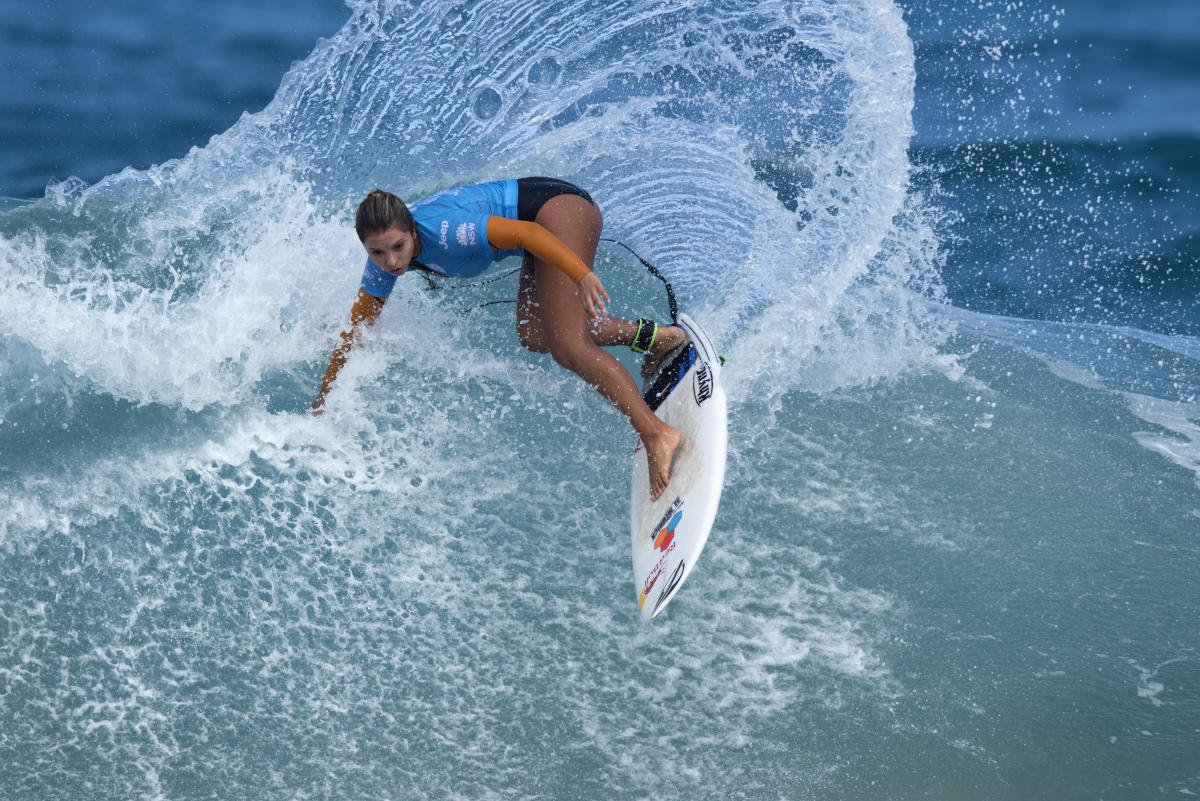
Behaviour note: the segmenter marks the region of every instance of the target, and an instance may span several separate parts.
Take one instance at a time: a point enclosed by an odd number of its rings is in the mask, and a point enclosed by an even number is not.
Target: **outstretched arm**
[[[340,341],[333,351],[327,371],[322,381],[320,391],[311,408],[313,414],[321,414],[324,409],[325,398],[339,372],[344,365],[350,351],[360,340],[362,328],[372,326],[377,319],[383,307],[385,299],[375,297],[360,288],[350,314],[350,327],[340,333]]]
[[[502,250],[523,249],[558,268],[575,282],[581,302],[593,317],[605,311],[605,305],[610,299],[599,279],[576,253],[550,231],[538,223],[492,216],[487,221],[487,239],[491,246]]]

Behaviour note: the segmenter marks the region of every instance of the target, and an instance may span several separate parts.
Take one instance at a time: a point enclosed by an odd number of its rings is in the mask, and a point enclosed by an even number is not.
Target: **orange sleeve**
[[[323,407],[325,396],[329,391],[338,373],[344,365],[351,349],[356,344],[361,326],[371,326],[377,320],[384,305],[385,299],[374,297],[360,287],[350,313],[350,326],[340,334],[340,341],[333,351],[327,371],[322,381],[319,394],[313,405],[314,410]]]
[[[487,240],[491,246],[502,250],[525,249],[537,257],[552,264],[577,283],[592,270],[569,247],[543,226],[537,223],[492,216],[487,220]]]
[[[386,298],[379,298],[369,294],[360,287],[350,313],[350,320],[352,328],[363,322],[372,326],[379,316],[385,302]]]

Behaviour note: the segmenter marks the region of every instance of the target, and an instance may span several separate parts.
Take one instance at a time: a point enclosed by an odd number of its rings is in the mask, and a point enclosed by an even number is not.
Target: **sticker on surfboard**
[[[683,437],[672,461],[670,485],[657,501],[650,501],[646,452],[639,438],[635,447],[631,494],[631,525],[634,580],[641,618],[646,623],[662,612],[687,578],[706,543],[716,515],[724,480],[727,444],[727,412],[726,395],[720,381],[721,362],[706,332],[688,316],[680,313],[678,323],[688,335],[687,343],[666,356],[657,372],[647,379],[642,390],[647,403],[660,418],[680,431]]]

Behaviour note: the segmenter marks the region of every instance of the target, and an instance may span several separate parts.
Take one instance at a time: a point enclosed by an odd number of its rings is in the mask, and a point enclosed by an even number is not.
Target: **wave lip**
[[[339,222],[367,186],[389,186],[411,199],[456,182],[506,175],[553,173],[587,186],[605,209],[609,232],[630,242],[674,281],[683,302],[721,338],[737,343],[747,379],[772,362],[799,366],[779,382],[802,386],[814,366],[840,381],[868,380],[922,356],[944,334],[911,295],[937,296],[939,255],[930,220],[937,214],[910,190],[907,148],[912,134],[913,50],[898,8],[880,0],[831,5],[815,2],[706,3],[650,7],[628,0],[618,8],[577,1],[547,12],[495,2],[428,4],[415,17],[406,6],[358,3],[347,26],[289,71],[270,105],[175,162],[114,175],[92,186],[64,183],[40,202],[6,214],[0,229],[0,284],[8,319],[34,319],[37,333],[6,331],[104,390],[137,402],[177,403],[189,409],[249,396],[262,378],[313,356],[296,332],[328,329],[338,315],[330,288],[351,284],[360,257]],[[869,358],[846,358],[856,347]]]
[[[936,296],[940,258],[932,224],[937,214],[910,190],[908,154],[915,75],[912,47],[900,11],[890,2],[714,2],[653,6],[628,0],[612,7],[580,1],[544,9],[487,2],[464,6],[435,3],[414,19],[401,8],[359,4],[347,28],[290,73],[262,124],[287,139],[302,163],[333,165],[327,174],[307,176],[323,188],[331,174],[349,199],[368,185],[387,185],[413,198],[458,181],[502,175],[557,173],[586,186],[604,207],[609,232],[630,243],[671,277],[682,299],[719,337],[744,340],[761,331],[743,355],[783,347],[806,355],[844,330],[886,327],[888,335],[863,335],[864,348],[897,336],[916,353],[943,335],[905,292]],[[910,361],[906,345],[872,360],[876,367]],[[463,65],[450,76],[442,69],[451,52]],[[854,290],[860,282],[883,291],[881,297]]]

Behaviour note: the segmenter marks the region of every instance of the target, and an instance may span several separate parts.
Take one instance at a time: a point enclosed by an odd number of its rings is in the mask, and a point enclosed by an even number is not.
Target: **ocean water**
[[[1187,0],[1030,3],[858,0],[470,2],[66,2],[0,3],[0,475],[0,799],[1025,799],[1135,801],[1200,795],[1200,103],[1200,7]],[[354,203],[376,184],[415,198],[458,182],[525,174],[557,174],[588,187],[605,210],[607,229],[660,267],[729,357],[730,463],[721,511],[703,559],[669,609],[649,627],[638,622],[627,529],[632,434],[624,420],[576,378],[517,345],[511,304],[515,278],[473,288],[405,282],[342,375],[323,418],[305,415],[355,290],[363,255],[350,227]],[[622,248],[605,245],[597,263],[620,315],[666,314],[661,289]]]

